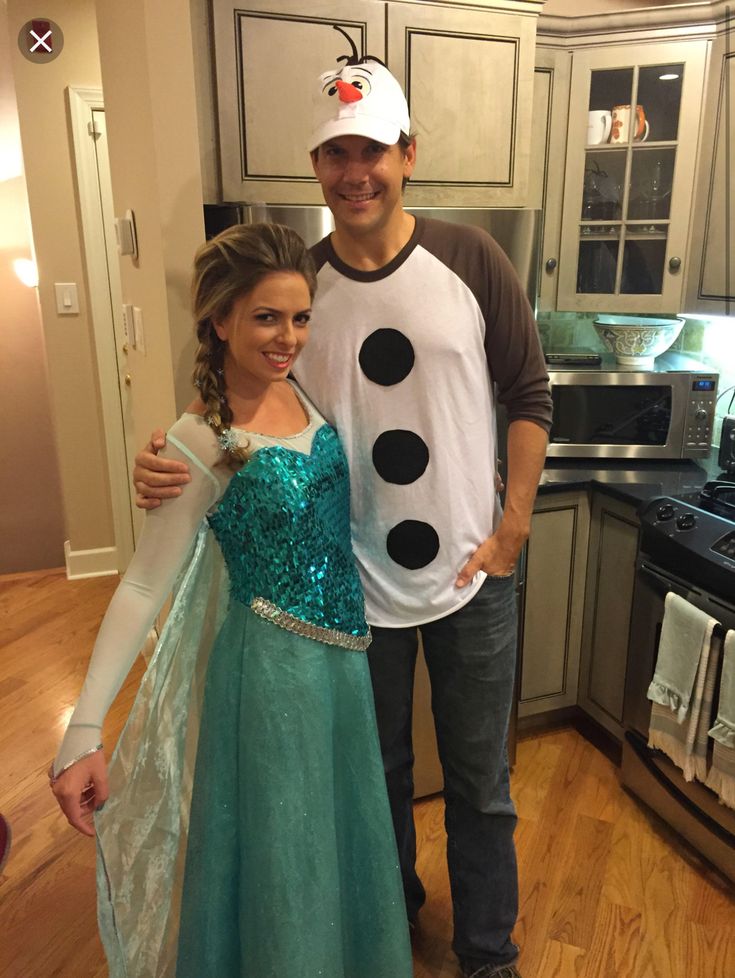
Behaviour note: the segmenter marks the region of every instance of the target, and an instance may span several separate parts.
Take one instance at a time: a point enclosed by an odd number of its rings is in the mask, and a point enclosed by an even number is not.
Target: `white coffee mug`
[[[644,109],[638,104],[633,112],[631,105],[615,105],[612,111],[612,128],[610,138],[610,143],[628,143],[631,124],[636,127],[633,136],[634,141],[645,141],[649,133],[649,125],[646,119]],[[633,119],[633,123],[631,123],[631,115]]]
[[[612,117],[610,112],[599,110],[588,112],[587,137],[587,145],[597,145],[607,142],[610,136],[612,127]]]

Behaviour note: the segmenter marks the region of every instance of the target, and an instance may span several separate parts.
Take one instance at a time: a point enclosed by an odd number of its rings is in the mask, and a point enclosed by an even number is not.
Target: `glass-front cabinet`
[[[659,43],[575,52],[573,61],[558,301],[558,309],[600,312],[677,312],[680,307],[700,121],[706,47],[703,41],[680,43]]]

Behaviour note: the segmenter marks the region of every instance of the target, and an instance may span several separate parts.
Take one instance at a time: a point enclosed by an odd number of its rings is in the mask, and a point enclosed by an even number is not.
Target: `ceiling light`
[[[677,73],[666,73],[659,76],[659,80],[667,81],[670,80],[676,80],[681,76]]]

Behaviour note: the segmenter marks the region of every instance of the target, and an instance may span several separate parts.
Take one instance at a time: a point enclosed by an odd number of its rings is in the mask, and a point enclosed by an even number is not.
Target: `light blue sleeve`
[[[111,601],[99,630],[82,690],[54,763],[54,771],[58,772],[79,756],[99,745],[102,725],[106,714],[132,666],[191,551],[198,529],[207,512],[222,494],[223,484],[231,474],[215,473],[210,465],[216,464],[219,455],[214,434],[192,415],[186,415],[170,430],[166,448],[160,453],[168,458],[186,462],[189,466],[191,480],[180,497],[163,501],[160,507],[147,513],[135,554]]]

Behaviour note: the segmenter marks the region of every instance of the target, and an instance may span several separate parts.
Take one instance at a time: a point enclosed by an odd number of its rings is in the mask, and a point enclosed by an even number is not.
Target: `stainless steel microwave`
[[[616,365],[613,357],[604,356],[600,365],[570,369],[551,369],[549,373],[553,405],[553,417],[548,453],[549,457],[587,458],[681,459],[706,457],[710,453],[719,375],[679,354],[668,353],[657,358],[650,369],[623,368]]]

